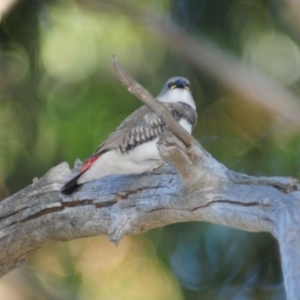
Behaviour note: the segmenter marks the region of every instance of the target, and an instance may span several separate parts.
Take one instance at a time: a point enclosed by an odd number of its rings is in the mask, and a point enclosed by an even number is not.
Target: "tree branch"
[[[191,143],[191,135],[187,134],[186,130],[176,122],[169,112],[166,107],[162,104],[148,91],[144,88],[129,75],[123,68],[120,64],[116,55],[113,55],[113,61],[112,68],[116,76],[127,89],[128,91],[142,101],[149,107],[157,114],[162,118],[162,119],[169,127],[174,134],[183,141],[186,146],[189,147]]]
[[[18,265],[34,250],[44,245],[58,241],[66,241],[89,236],[108,234],[112,241],[117,242],[125,235],[140,234],[150,229],[178,222],[199,221],[205,221],[255,232],[264,231],[271,232],[279,241],[282,258],[282,264],[285,275],[293,274],[293,280],[287,277],[288,285],[294,284],[298,290],[299,279],[299,252],[300,246],[297,237],[299,233],[299,191],[286,193],[273,187],[256,184],[238,184],[223,180],[214,177],[213,173],[224,170],[224,166],[216,162],[210,174],[205,174],[208,170],[200,168],[199,172],[203,174],[203,180],[199,182],[198,189],[188,193],[183,192],[180,187],[180,181],[174,169],[167,165],[152,173],[139,176],[132,175],[118,176],[111,176],[85,184],[82,189],[70,197],[63,197],[59,190],[62,185],[72,174],[65,162],[56,166],[37,182],[0,203],[0,271],[2,275]],[[292,183],[284,178],[279,178],[275,181],[283,185]]]
[[[0,274],[2,275],[20,264],[34,250],[44,245],[58,241],[66,241],[78,238],[103,234],[108,235],[111,241],[118,243],[120,239],[126,235],[140,234],[150,229],[180,222],[197,221],[204,221],[255,232],[264,231],[272,233],[278,241],[280,246],[285,285],[288,299],[297,299],[300,280],[300,220],[299,216],[300,206],[300,185],[296,179],[276,177],[253,177],[231,171],[206,152],[196,140],[191,137],[189,148],[168,129],[160,139],[158,147],[163,158],[169,163],[149,174],[135,175],[110,176],[84,184],[80,190],[70,196],[65,196],[59,192],[61,187],[73,174],[65,162],[53,168],[42,178],[18,193],[0,202]],[[143,88],[139,86],[140,94],[146,94]],[[135,81],[131,81],[132,89],[136,88]],[[171,128],[168,117],[164,121]],[[124,81],[128,74],[124,73]]]

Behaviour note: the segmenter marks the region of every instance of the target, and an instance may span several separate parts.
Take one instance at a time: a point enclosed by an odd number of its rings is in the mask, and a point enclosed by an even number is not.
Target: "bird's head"
[[[165,84],[160,94],[158,95],[157,99],[162,102],[174,103],[177,102],[182,102],[186,103],[190,105],[194,108],[196,109],[195,103],[192,96],[190,88],[190,84],[189,80],[183,77],[176,76],[169,79]]]

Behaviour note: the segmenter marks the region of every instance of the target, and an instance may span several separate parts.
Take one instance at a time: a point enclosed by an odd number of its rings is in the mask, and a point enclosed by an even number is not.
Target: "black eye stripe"
[[[169,89],[179,88],[183,88],[185,87],[190,88],[190,84],[188,82],[182,81],[181,82],[177,81],[171,81],[173,82],[169,82],[167,86],[168,86]]]

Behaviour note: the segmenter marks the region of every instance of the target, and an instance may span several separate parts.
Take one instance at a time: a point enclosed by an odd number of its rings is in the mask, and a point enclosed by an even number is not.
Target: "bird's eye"
[[[187,83],[184,87],[186,90],[190,90],[190,84]]]

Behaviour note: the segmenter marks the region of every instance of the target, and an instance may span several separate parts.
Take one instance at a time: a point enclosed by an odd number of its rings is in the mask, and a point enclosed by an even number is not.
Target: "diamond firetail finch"
[[[116,130],[111,133],[108,137],[97,149],[83,164],[79,173],[64,185],[61,190],[64,194],[69,195],[73,193],[79,186],[87,182],[94,180],[113,174],[140,174],[154,169],[160,166],[163,162],[157,147],[157,143],[165,125],[161,118],[149,108],[146,106],[142,106],[125,119]],[[197,120],[197,115],[196,108],[190,88],[190,83],[186,78],[180,77],[171,77],[165,84],[157,99],[166,106],[178,123],[186,130],[190,133]]]

